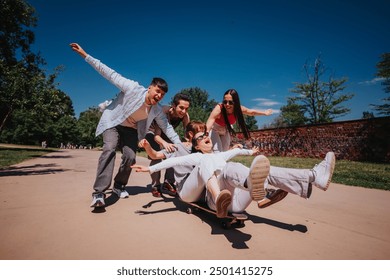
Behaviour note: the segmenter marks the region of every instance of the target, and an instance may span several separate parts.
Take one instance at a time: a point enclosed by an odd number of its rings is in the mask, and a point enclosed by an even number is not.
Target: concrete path
[[[313,259],[317,260],[338,259],[363,260],[390,259],[390,192],[334,184],[325,192],[314,189],[310,201],[289,194],[284,201],[265,209],[258,209],[254,203],[247,210],[249,218],[244,227],[227,230],[222,228],[218,219],[203,212],[187,214],[185,205],[176,198],[154,198],[146,186],[150,181],[148,173],[132,173],[127,188],[130,198],[118,200],[114,194],[106,199],[109,205],[104,212],[94,213],[89,206],[97,162],[100,152],[88,150],[60,150],[22,163],[0,171],[0,260],[34,260],[53,259],[60,260],[103,259],[143,260],[170,259],[255,260],[259,259],[278,260],[292,259],[299,260]],[[148,164],[148,159],[138,158],[138,163]],[[119,156],[115,167],[119,166]]]

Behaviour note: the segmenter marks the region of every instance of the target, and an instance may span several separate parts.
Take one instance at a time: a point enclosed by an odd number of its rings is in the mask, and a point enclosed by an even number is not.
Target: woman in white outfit
[[[200,199],[205,186],[210,195],[212,203],[211,205],[215,205],[215,209],[218,217],[223,217],[227,216],[228,208],[231,204],[232,200],[231,192],[225,188],[221,189],[219,176],[226,165],[228,160],[238,155],[256,155],[260,152],[256,146],[251,150],[237,148],[219,153],[213,153],[212,144],[207,132],[197,132],[192,140],[192,148],[199,152],[180,157],[176,157],[167,159],[158,164],[148,167],[140,165],[130,166],[138,172],[148,172],[152,173],[175,166],[193,166],[193,170],[188,175],[186,179],[178,183],[178,193],[181,199],[188,202],[194,202]],[[249,192],[245,191],[250,195],[251,199],[258,201],[262,200],[265,196],[264,184],[269,172],[269,160],[264,156],[256,156],[248,173],[247,183]]]
[[[329,186],[333,173],[335,165],[335,157],[333,152],[328,152],[324,160],[312,169],[299,169],[270,166],[270,172],[264,183],[267,193],[265,197],[253,196],[250,189],[251,185],[247,182],[251,169],[240,163],[232,162],[227,162],[217,176],[219,186],[221,190],[226,189],[232,194],[232,202],[227,211],[238,213],[243,211],[248,207],[252,200],[256,200],[259,208],[265,208],[283,199],[289,193],[294,194],[307,199],[310,197],[312,185],[313,185],[325,191]],[[189,177],[191,182],[197,181],[195,175],[191,174],[194,170],[193,165],[174,165],[175,179],[178,184],[178,191],[182,199],[189,202],[193,202],[202,199],[201,194],[204,189],[203,185],[195,191],[186,184],[186,189],[182,190],[186,181]],[[144,148],[151,158],[160,159],[169,159],[187,156],[191,153],[191,143],[184,143],[176,144],[176,148],[175,152],[171,153],[164,150],[160,151],[155,151],[146,140],[140,141],[140,147]],[[197,121],[191,121],[186,128],[186,138],[190,140],[194,140],[194,135],[201,135],[205,128],[205,124]],[[210,208],[215,210],[215,204],[212,199],[208,199],[208,204]],[[210,163],[201,161],[205,164],[203,168],[207,168]],[[211,140],[202,137],[207,142]],[[198,138],[195,143],[199,142],[201,138]]]

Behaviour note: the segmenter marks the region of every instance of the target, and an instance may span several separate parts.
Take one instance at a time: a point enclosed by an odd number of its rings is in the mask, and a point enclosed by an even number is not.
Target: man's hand
[[[163,146],[166,151],[170,153],[174,152],[177,148],[176,145],[171,143],[166,142],[162,144],[164,145]]]
[[[145,139],[142,139],[138,144],[139,149],[140,148],[143,148],[150,147],[150,143]]]
[[[75,43],[71,43],[70,46],[72,49],[74,51],[84,58],[88,55],[81,47],[79,44]]]

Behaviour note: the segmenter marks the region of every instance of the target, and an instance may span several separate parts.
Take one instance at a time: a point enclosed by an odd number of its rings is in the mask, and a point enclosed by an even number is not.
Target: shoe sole
[[[251,185],[251,194],[252,200],[256,201],[260,201],[261,200],[265,197],[266,193],[265,189],[264,188],[264,183],[269,174],[270,166],[269,160],[264,156],[257,156],[253,161],[250,168],[250,172],[249,174]]]
[[[287,196],[288,192],[284,191],[280,189],[279,189],[275,191],[275,192],[269,201],[264,203],[261,203],[261,200],[258,204],[258,207],[262,209],[272,205],[282,200]]]
[[[97,201],[96,203],[91,205],[90,207],[93,208],[101,208],[105,207],[105,203],[100,202],[102,201]]]
[[[331,158],[330,175],[325,187],[324,189],[323,187],[323,191],[326,191],[328,188],[330,184],[333,174],[335,166],[336,158],[335,159],[335,154],[333,152],[330,154]]]
[[[227,216],[228,214],[228,208],[231,203],[232,197],[230,192],[226,190],[223,190],[219,195],[216,202],[216,216],[219,218],[223,218]]]

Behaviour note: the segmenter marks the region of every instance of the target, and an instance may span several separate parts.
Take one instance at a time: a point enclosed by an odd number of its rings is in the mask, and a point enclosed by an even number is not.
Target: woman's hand
[[[273,110],[271,109],[266,109],[268,110],[264,111],[264,115],[268,116],[272,114],[273,114]]]

